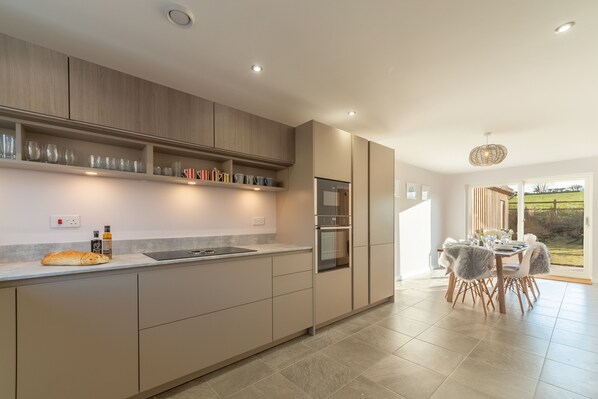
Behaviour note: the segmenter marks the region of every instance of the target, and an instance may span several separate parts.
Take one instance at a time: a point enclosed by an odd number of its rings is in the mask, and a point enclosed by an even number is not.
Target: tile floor
[[[541,399],[598,398],[598,285],[591,286],[537,279],[541,293],[533,309],[522,315],[514,293],[507,294],[507,315],[500,315],[497,310],[484,317],[480,304],[473,306],[471,298],[453,308],[443,298],[448,279],[438,271],[427,276],[407,280],[398,284],[395,303],[382,305],[320,330],[316,336],[303,336],[159,395],[155,398],[192,399],[251,399],[255,398],[314,399],[330,398],[335,399],[369,398],[373,399],[428,398],[441,399],[460,398],[537,398]]]

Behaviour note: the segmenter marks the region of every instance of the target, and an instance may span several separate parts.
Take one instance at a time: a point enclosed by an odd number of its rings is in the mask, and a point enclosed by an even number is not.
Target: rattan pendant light
[[[491,132],[488,132],[483,134],[485,135],[487,144],[476,147],[472,149],[469,155],[469,161],[471,165],[476,166],[488,166],[495,165],[500,163],[506,158],[507,154],[507,150],[505,146],[498,144],[488,144],[488,138],[491,134]]]

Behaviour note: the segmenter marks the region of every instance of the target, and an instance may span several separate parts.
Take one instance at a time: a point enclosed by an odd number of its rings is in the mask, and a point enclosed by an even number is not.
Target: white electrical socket
[[[75,228],[80,227],[80,215],[50,215],[50,228]]]
[[[265,225],[265,217],[253,217],[252,222],[253,226],[258,226]]]

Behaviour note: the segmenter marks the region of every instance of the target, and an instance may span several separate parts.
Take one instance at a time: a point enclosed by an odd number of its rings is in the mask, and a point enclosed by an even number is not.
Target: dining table
[[[517,255],[520,263],[523,258],[523,254],[527,248],[527,245],[519,248],[515,248],[511,250],[499,249],[493,249],[493,254],[494,252],[496,263],[495,261],[497,279],[496,283],[498,296],[499,308],[500,313],[506,314],[504,278],[503,267],[503,258],[509,257]],[[451,272],[449,278],[449,284],[447,288],[446,298],[448,302],[453,302],[453,295],[456,283],[456,278],[454,272]],[[440,248],[438,251],[442,252]]]

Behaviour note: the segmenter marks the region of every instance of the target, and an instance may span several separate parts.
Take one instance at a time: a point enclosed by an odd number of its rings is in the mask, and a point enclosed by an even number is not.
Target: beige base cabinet
[[[335,318],[351,312],[352,308],[352,298],[351,267],[319,273],[316,276],[316,325],[327,322]]]
[[[144,391],[189,374],[271,342],[272,338],[272,300],[268,299],[248,304],[140,331],[140,390]]]
[[[64,399],[88,399],[125,398],[138,393],[138,338],[137,315],[137,279],[135,274],[91,278],[26,286],[17,288],[17,312],[18,316],[17,341],[17,399],[57,398]]]
[[[69,118],[68,89],[68,59],[66,55],[8,36],[0,34],[0,105],[63,118]]]
[[[5,289],[0,289],[0,398],[15,398],[16,360],[16,329],[15,288],[7,288]]]
[[[370,302],[369,301],[369,261],[368,246],[353,247],[353,311],[367,306]]]
[[[273,258],[273,340],[277,340],[313,326],[313,270],[312,253],[302,253],[277,256]]]
[[[394,295],[394,243],[388,244],[374,245],[370,247],[370,299],[371,303],[390,297]]]

